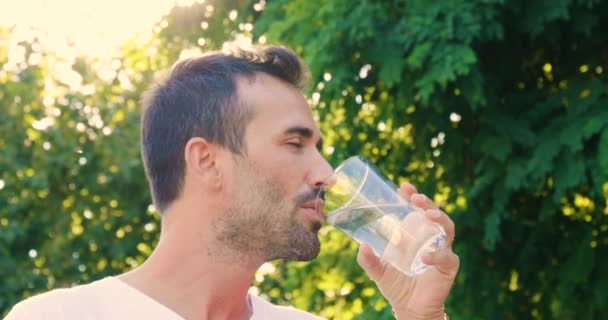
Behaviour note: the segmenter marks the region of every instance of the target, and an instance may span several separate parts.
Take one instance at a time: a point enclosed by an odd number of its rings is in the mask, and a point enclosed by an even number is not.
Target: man
[[[233,319],[319,319],[313,315],[291,308],[275,306],[247,292],[255,272],[265,262],[277,259],[310,260],[316,257],[320,248],[317,232],[323,223],[322,204],[316,197],[333,170],[321,154],[321,138],[310,109],[300,90],[306,73],[298,57],[287,49],[280,47],[263,47],[247,50],[240,49],[229,54],[217,52],[179,62],[164,81],[152,87],[143,99],[144,111],[142,122],[142,154],[154,201],[162,217],[160,242],[145,263],[130,272],[73,288],[55,290],[29,299],[17,305],[7,319]],[[426,211],[426,216],[445,227],[449,239],[447,248],[422,257],[424,262],[435,267],[414,278],[403,275],[374,255],[369,247],[362,247],[357,260],[391,304],[397,319],[444,319],[443,306],[459,267],[458,257],[450,250],[455,229],[451,220],[426,197],[417,193],[413,186],[405,183],[400,189],[404,196]]]

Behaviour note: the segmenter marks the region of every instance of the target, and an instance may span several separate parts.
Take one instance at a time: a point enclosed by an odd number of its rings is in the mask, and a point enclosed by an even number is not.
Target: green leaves
[[[608,129],[604,129],[601,134],[599,139],[598,146],[598,160],[599,168],[602,172],[604,176],[608,176]]]
[[[431,49],[432,49],[433,43],[427,42],[416,46],[407,59],[408,66],[413,70],[417,70],[421,68],[424,64],[428,56]]]
[[[504,212],[499,208],[495,208],[490,212],[489,212],[484,222],[484,242],[486,242],[489,250],[494,251],[496,244],[496,242],[500,240],[500,225],[503,219]]]
[[[594,266],[595,257],[594,250],[589,245],[591,238],[591,234],[587,233],[585,237],[579,240],[575,250],[575,254],[569,257],[560,270],[560,276],[562,280],[562,288],[573,288],[575,285],[588,282],[590,274]],[[565,293],[565,297],[566,299],[569,295]]]
[[[419,80],[415,81],[415,85],[419,90],[422,102],[427,103],[434,92],[436,85],[439,85],[442,89],[446,88],[448,84],[453,82],[461,76],[469,75],[471,65],[476,62],[475,54],[470,47],[463,45],[449,45],[442,48],[432,55],[429,62],[427,72]]]
[[[511,153],[513,148],[511,140],[505,137],[497,136],[491,136],[487,136],[481,137],[478,141],[480,152],[484,153],[498,161],[504,162]]]

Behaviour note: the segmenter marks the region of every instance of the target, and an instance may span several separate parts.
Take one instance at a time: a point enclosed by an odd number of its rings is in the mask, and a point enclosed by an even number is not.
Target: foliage
[[[353,154],[365,154],[395,181],[410,180],[442,206],[457,224],[456,250],[463,264],[446,308],[453,319],[572,319],[596,319],[607,312],[608,277],[601,267],[608,263],[608,100],[606,79],[608,48],[600,36],[608,27],[608,4],[590,0],[530,1],[404,1],[293,0],[268,2],[220,1],[176,8],[158,25],[152,38],[128,42],[112,68],[103,72],[90,60],[63,61],[82,77],[82,85],[71,85],[54,76],[51,69],[62,60],[49,53],[37,52],[35,43],[22,43],[25,61],[12,66],[7,56],[7,32],[0,32],[0,174],[0,312],[31,293],[121,272],[144,261],[158,237],[158,220],[150,201],[137,149],[138,98],[156,72],[166,68],[181,55],[196,50],[218,49],[227,38],[252,38],[257,42],[283,43],[295,49],[310,66],[312,78],[309,95],[326,141],[325,153],[333,165]],[[288,303],[331,319],[391,319],[390,308],[355,262],[356,245],[338,232],[325,227],[322,232],[322,253],[311,263],[276,262],[261,269],[255,282],[261,293],[276,303]],[[39,64],[28,64],[32,55],[43,55]]]

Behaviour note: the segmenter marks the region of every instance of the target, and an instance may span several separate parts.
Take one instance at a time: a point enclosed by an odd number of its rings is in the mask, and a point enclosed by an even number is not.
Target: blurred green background
[[[40,49],[35,37],[11,45],[11,28],[0,28],[0,315],[6,314],[16,302],[39,292],[94,280],[123,272],[143,262],[158,240],[159,220],[151,201],[139,153],[139,97],[156,75],[182,57],[220,48],[225,40],[288,45],[309,63],[312,79],[307,94],[326,140],[323,152],[334,166],[352,154],[365,154],[396,182],[411,181],[443,207],[458,226],[454,251],[461,257],[461,270],[445,308],[453,319],[599,319],[608,314],[608,57],[608,2],[588,0],[460,0],[438,1],[394,0],[207,1],[176,7],[153,26],[148,37],[133,37],[108,64],[86,56],[68,60]],[[260,293],[275,303],[290,304],[330,319],[392,319],[390,308],[355,261],[357,245],[336,231],[323,227],[321,256],[309,263],[277,262],[263,266],[254,282]]]

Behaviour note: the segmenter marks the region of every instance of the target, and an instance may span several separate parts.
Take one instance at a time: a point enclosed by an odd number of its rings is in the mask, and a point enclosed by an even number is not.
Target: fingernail
[[[396,231],[391,237],[390,242],[394,247],[398,246],[401,241],[402,237],[402,232],[400,231]],[[397,230],[399,230],[398,228]]]
[[[360,257],[362,258],[358,259],[358,262],[361,267],[366,268],[369,266],[369,262],[366,260],[369,260],[365,257]]]
[[[431,217],[435,218],[439,218],[441,214],[442,213],[438,210],[431,210],[430,213]]]
[[[418,196],[419,200],[425,202],[423,201],[427,201],[430,199],[425,195],[420,193],[416,193],[418,194],[415,194],[417,198]]]

